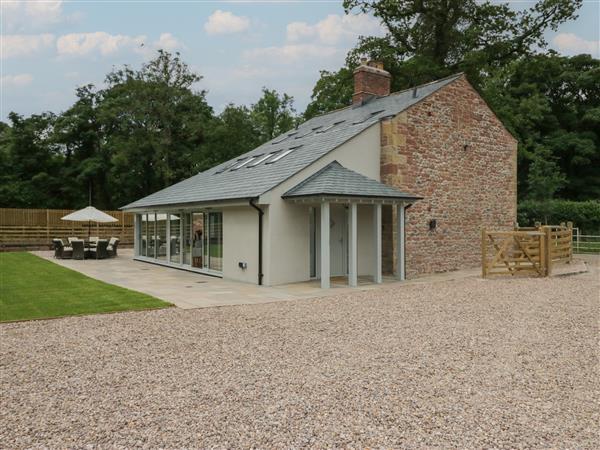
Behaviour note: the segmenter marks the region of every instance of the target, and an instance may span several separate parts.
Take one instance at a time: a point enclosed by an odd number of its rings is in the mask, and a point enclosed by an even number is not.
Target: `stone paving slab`
[[[383,286],[387,287],[404,285],[414,283],[442,281],[476,276],[479,272],[475,269],[438,274],[399,283],[394,277],[384,277],[383,285],[373,284],[368,277],[360,277],[358,288],[348,288],[345,277],[332,278],[330,290],[322,290],[318,280],[270,287],[239,282],[134,260],[132,249],[119,250],[119,257],[103,260],[62,260],[53,258],[53,252],[45,251],[32,252],[38,256],[96,279],[109,283],[148,294],[174,304],[183,309],[267,303],[305,298],[312,298],[363,290],[379,289]]]

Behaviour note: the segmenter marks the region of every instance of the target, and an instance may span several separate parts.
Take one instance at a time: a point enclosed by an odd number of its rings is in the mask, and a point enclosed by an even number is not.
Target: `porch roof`
[[[420,197],[406,193],[344,167],[338,161],[334,161],[283,194],[282,199],[294,199],[310,197],[338,197],[363,198],[393,200],[400,200],[411,202],[421,199]]]

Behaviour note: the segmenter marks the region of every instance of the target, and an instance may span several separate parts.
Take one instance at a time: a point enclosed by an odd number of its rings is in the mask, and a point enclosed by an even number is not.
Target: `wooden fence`
[[[519,275],[550,276],[553,265],[562,262],[570,262],[572,258],[572,223],[555,226],[538,226],[530,228],[518,228],[512,231],[489,231],[482,228],[481,237],[482,263],[482,277],[497,275]]]
[[[70,236],[84,237],[88,235],[88,223],[83,222],[64,221],[60,218],[75,210],[37,209],[22,209],[0,208],[0,250],[5,251],[19,250],[42,249],[50,248],[52,238],[59,238],[65,239]],[[112,223],[91,224],[91,235],[105,238],[116,237],[120,239],[120,246],[132,246],[134,238],[134,214],[120,211],[103,211],[119,220]]]

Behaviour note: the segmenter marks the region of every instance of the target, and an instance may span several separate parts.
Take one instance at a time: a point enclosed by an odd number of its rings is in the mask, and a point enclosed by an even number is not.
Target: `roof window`
[[[265,155],[263,155],[257,159],[257,160],[246,166],[248,167],[248,168],[257,166],[275,154],[276,153],[269,153]],[[257,155],[260,156],[261,156],[261,155]]]
[[[249,163],[256,159],[256,156],[252,156],[244,160],[240,163],[231,168],[230,170],[233,171],[237,170],[243,167]]]
[[[272,164],[280,160],[287,155],[294,151],[294,149],[299,147],[301,146],[296,146],[298,147],[291,148],[287,150],[278,152],[275,157],[267,161],[265,164]]]

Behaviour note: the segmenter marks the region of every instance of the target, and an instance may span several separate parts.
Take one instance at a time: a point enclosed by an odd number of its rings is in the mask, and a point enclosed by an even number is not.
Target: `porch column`
[[[325,201],[321,203],[320,216],[321,216],[320,239],[320,260],[321,282],[321,288],[326,289],[330,288],[330,207],[329,202]]]
[[[348,217],[349,221],[348,226],[349,257],[348,278],[348,283],[350,287],[356,287],[358,283],[357,280],[357,203],[350,203],[349,208],[349,213]]]
[[[373,247],[375,250],[375,261],[374,274],[373,278],[375,283],[382,283],[382,204],[373,204],[373,225],[374,229],[373,232],[374,240]]]
[[[397,210],[396,249],[396,255],[397,265],[396,278],[401,281],[405,280],[405,205],[402,203],[396,206]]]

